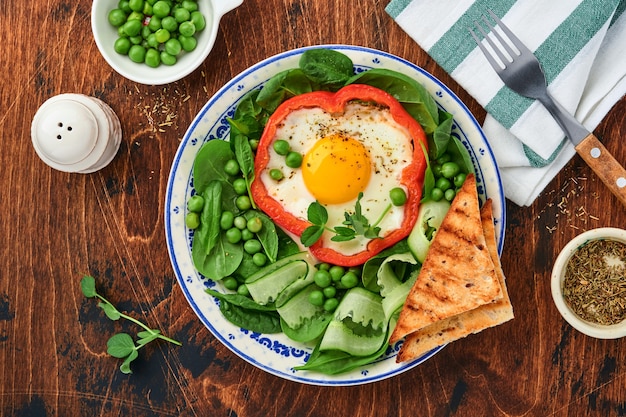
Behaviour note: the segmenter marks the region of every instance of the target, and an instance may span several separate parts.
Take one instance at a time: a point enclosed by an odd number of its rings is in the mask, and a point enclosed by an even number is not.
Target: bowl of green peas
[[[93,0],[91,20],[93,36],[99,50],[106,61],[117,73],[134,82],[149,85],[163,85],[179,80],[188,75],[200,66],[208,56],[215,42],[221,17],[241,4],[243,0],[120,0],[116,3],[106,0]]]

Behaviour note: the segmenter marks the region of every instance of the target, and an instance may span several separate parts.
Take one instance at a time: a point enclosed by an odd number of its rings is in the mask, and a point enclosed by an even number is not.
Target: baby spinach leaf
[[[436,159],[443,155],[448,147],[451,137],[451,130],[453,122],[452,114],[440,110],[440,123],[435,130],[432,136],[432,143],[430,147],[430,155],[432,159]]]
[[[353,61],[346,55],[336,51],[328,49],[311,49],[304,52],[301,57],[299,63],[299,67],[307,77],[316,83],[326,87],[326,89],[334,90],[339,88],[348,81],[354,73]]]
[[[292,340],[299,342],[309,342],[319,337],[324,331],[333,317],[332,313],[325,312],[310,319],[306,319],[300,328],[295,329],[291,328],[281,317],[281,326],[283,333]]]
[[[298,95],[314,91],[314,85],[301,69],[290,69],[281,72],[269,79],[260,91],[256,99],[256,103],[272,114],[280,104],[287,99]]]
[[[221,230],[219,222],[221,210],[222,192],[222,182],[218,180],[213,180],[207,185],[206,189],[202,192],[202,196],[205,202],[200,217],[200,225],[196,230],[194,236],[194,240],[199,242],[207,255],[212,251],[218,241]]]
[[[249,92],[243,97],[237,106],[234,115],[235,120],[241,119],[245,116],[251,117],[257,120],[264,110],[257,102],[257,98],[259,94],[260,90],[256,89]]]
[[[193,177],[195,192],[202,193],[211,181],[216,180],[228,181],[229,179],[224,169],[226,162],[234,158],[234,153],[231,151],[229,143],[222,140],[215,139],[207,141],[198,152],[195,158],[193,168]]]
[[[346,84],[352,84],[357,83],[366,84],[386,91],[399,101],[411,116],[415,118],[422,126],[426,134],[429,135],[433,133],[439,124],[439,117],[437,105],[435,101],[425,88],[419,83],[410,77],[396,71],[374,68],[356,75],[349,80]]]
[[[226,294],[207,288],[206,292],[220,300],[220,310],[226,319],[237,326],[241,327],[254,332],[263,333],[281,333],[280,318],[274,306],[264,306],[257,303],[245,296],[238,294]]]
[[[221,233],[212,251],[208,255],[199,240],[194,238],[192,244],[192,257],[194,265],[199,272],[205,276],[216,280],[220,280],[236,271],[242,261],[243,255],[243,250],[242,245],[230,243],[226,238],[225,234]]]

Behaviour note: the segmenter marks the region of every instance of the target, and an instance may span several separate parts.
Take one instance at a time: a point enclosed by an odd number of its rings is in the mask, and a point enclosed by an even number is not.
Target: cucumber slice
[[[408,245],[412,253],[419,262],[423,263],[433,238],[437,230],[440,226],[450,206],[449,202],[444,200],[436,201],[431,200],[421,204],[418,218],[407,240]]]

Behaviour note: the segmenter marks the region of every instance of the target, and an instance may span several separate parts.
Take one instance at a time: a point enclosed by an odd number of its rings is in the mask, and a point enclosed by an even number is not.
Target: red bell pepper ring
[[[423,186],[424,174],[427,165],[422,146],[428,150],[427,138],[421,126],[402,106],[393,96],[382,90],[368,85],[353,84],[344,87],[335,93],[324,91],[317,91],[296,96],[287,100],[280,105],[268,120],[257,148],[255,160],[255,178],[251,186],[252,197],[259,208],[265,212],[277,225],[298,236],[312,224],[305,219],[299,218],[284,210],[283,206],[269,195],[261,179],[261,172],[266,169],[270,157],[269,153],[279,125],[291,112],[304,108],[320,108],[333,115],[342,114],[347,104],[352,101],[368,102],[388,108],[394,120],[401,125],[407,128],[413,141],[413,161],[403,169],[400,182],[407,189],[407,200],[404,206],[404,220],[399,228],[380,238],[374,238],[369,241],[365,250],[351,255],[345,255],[333,249],[323,246],[322,239],[309,247],[310,253],[321,261],[336,265],[347,266],[359,266],[384,249],[393,245],[409,235],[417,219]]]

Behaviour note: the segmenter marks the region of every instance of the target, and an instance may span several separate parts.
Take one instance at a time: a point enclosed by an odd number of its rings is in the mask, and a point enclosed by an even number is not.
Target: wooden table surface
[[[300,46],[338,43],[360,45],[387,51],[418,64],[451,87],[482,122],[485,111],[426,55],[384,12],[387,1],[249,0],[223,18],[213,52],[200,68],[182,81],[164,86],[145,86],[129,81],[112,71],[98,52],[90,31],[90,2],[53,0],[45,2],[5,2],[0,27],[3,39],[0,121],[4,151],[0,155],[0,227],[2,243],[0,262],[0,416],[321,416],[330,414],[340,416],[598,416],[626,414],[626,340],[595,340],[579,333],[562,320],[551,299],[549,280],[554,259],[569,239],[589,228],[625,225],[626,211],[576,155],[531,207],[519,207],[507,201],[506,237],[502,261],[516,315],[513,321],[451,344],[417,368],[384,381],[356,387],[316,387],[289,382],[251,366],[223,346],[198,320],[179,288],[168,256],[163,224],[166,184],[173,157],[190,122],[213,93],[235,75],[266,57]],[[109,166],[93,174],[69,174],[51,169],[36,156],[30,140],[30,125],[36,110],[46,99],[61,93],[81,93],[103,99],[118,113],[124,134],[119,153]],[[106,355],[106,341],[113,333],[133,326],[108,321],[94,301],[84,298],[78,285],[84,273],[95,276],[100,290],[118,307],[183,342],[183,347],[155,342],[142,350],[130,376],[118,371],[119,361]],[[618,160],[626,162],[626,146],[620,146],[626,127],[626,100],[619,102],[595,131]]]

